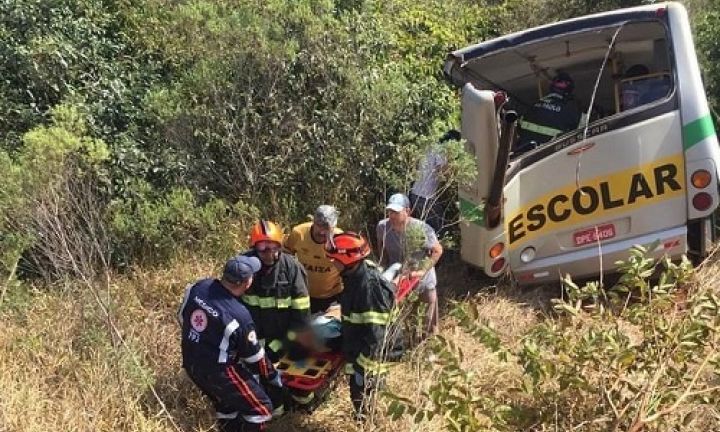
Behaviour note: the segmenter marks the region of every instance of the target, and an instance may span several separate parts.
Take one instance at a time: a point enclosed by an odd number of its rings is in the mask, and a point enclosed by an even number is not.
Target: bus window
[[[562,72],[572,77],[574,88],[571,95],[580,113],[578,123],[570,129],[529,121],[531,129],[552,134],[550,138],[513,155],[515,159],[534,153],[534,149],[542,149],[576,134],[586,126],[598,125],[611,117],[622,116],[629,110],[635,112],[662,100],[673,94],[674,82],[667,29],[665,22],[651,19],[586,30],[508,47],[472,60],[463,66],[463,71],[477,89],[504,90],[510,97],[508,108],[516,110],[520,116],[518,132],[523,132],[523,119],[541,99],[550,93],[553,79]],[[640,121],[642,116],[635,116],[631,121]],[[638,68],[631,70],[637,64],[644,68],[638,72]]]
[[[620,83],[620,110],[624,111],[635,108],[642,105],[651,103],[664,98],[669,95],[672,85],[669,73],[663,72],[655,73],[651,73],[645,65],[637,64],[629,68],[624,77]]]

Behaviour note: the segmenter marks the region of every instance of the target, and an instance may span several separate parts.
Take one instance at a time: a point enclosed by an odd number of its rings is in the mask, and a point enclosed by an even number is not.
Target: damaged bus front
[[[713,241],[712,215],[718,204],[718,172],[720,153],[697,63],[687,13],[680,3],[666,3],[627,9],[560,22],[495,39],[450,53],[444,67],[447,78],[462,90],[461,131],[469,152],[475,156],[479,175],[472,186],[460,189],[462,259],[496,277],[509,269],[521,286],[556,281],[566,274],[581,278],[615,270],[615,261],[627,258],[631,245],[658,242],[654,255],[704,257]],[[573,84],[571,97],[578,110],[577,123],[567,129],[530,122],[532,107],[544,102],[551,112],[554,106],[545,102],[559,76]],[[519,147],[523,134],[548,137]]]

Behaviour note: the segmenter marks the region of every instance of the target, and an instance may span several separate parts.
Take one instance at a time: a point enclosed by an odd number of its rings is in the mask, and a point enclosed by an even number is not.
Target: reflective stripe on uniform
[[[234,419],[238,417],[239,412],[237,411],[230,413],[224,413],[217,411],[216,414],[216,418],[221,419]]]
[[[293,298],[291,302],[291,308],[296,309],[309,309],[310,307],[310,300],[308,296],[304,296],[304,297]]]
[[[387,325],[390,321],[391,317],[390,313],[377,312],[373,311],[368,311],[360,313],[354,312],[348,315],[343,315],[342,317],[343,321],[345,321],[356,324],[366,324]]]
[[[293,299],[289,297],[283,298],[267,297],[263,297],[255,295],[243,295],[242,298],[243,302],[250,306],[258,307],[262,309],[272,309],[270,308],[285,309],[289,308],[298,309],[308,309],[310,306],[310,302],[309,297],[301,297]]]
[[[534,132],[545,136],[554,137],[562,133],[563,131],[555,128],[544,126],[523,120],[521,123],[521,128],[526,131]]]
[[[282,341],[278,339],[274,339],[276,340],[272,340],[267,346],[273,351],[277,353],[281,348],[282,350],[283,345]]]
[[[241,298],[243,302],[250,306],[258,307],[263,309],[274,308],[288,308],[290,305],[290,298],[278,299],[274,297],[264,297],[253,295],[243,295]]]
[[[263,348],[261,346],[259,350],[256,354],[255,354],[249,357],[243,358],[241,359],[246,363],[255,363],[259,361],[265,356],[265,352]]]
[[[270,409],[259,400],[257,396],[245,381],[241,375],[237,371],[234,366],[228,366],[226,369],[227,376],[239,392],[242,397],[247,401],[253,411],[259,413],[259,415],[253,416],[247,416],[243,415],[243,418],[250,422],[261,423],[269,420],[272,416]],[[253,417],[257,419],[256,421],[251,420],[247,417]]]
[[[361,353],[357,358],[357,364],[363,368],[367,372],[378,374],[383,374],[388,372],[389,368],[388,364],[370,359]]]
[[[234,332],[240,325],[237,320],[232,320],[226,327],[224,331],[223,337],[219,346],[219,352],[218,363],[223,364],[227,363],[228,358],[228,354],[227,350],[229,345],[229,341],[230,337]]]
[[[272,419],[272,415],[242,415],[243,419],[247,422],[255,424],[261,424],[269,421]]]
[[[292,399],[296,402],[300,404],[307,404],[314,400],[315,396],[315,393],[311,393],[306,396],[301,396],[294,394],[291,395]]]

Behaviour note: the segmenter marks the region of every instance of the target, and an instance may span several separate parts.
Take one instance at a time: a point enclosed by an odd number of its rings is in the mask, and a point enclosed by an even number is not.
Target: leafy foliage
[[[140,259],[142,263],[151,264],[161,263],[174,256],[178,247],[204,254],[227,256],[236,252],[239,245],[244,243],[247,228],[236,221],[256,220],[258,216],[256,208],[248,207],[241,203],[231,206],[221,199],[213,199],[202,205],[198,204],[192,192],[186,188],[174,189],[163,195],[157,195],[147,183],[139,183],[133,186],[134,193],[131,198],[113,202],[111,206],[111,227],[115,238],[116,264],[121,266],[133,262],[133,258]]]
[[[484,324],[471,305],[459,305],[454,312],[461,326],[503,361],[516,363],[523,372],[516,387],[488,396],[472,385],[475,372],[464,367],[462,349],[443,337],[436,339],[432,348],[437,360],[426,367],[437,377],[418,402],[391,394],[390,414],[397,418],[407,413],[414,415],[416,421],[442,415],[449,430],[468,431],[484,427],[496,430],[524,430],[539,424],[554,425],[563,430],[678,430],[692,423],[701,406],[713,406],[720,397],[720,390],[714,383],[719,372],[717,346],[720,336],[719,298],[711,287],[698,286],[692,283],[692,267],[686,259],[677,264],[664,257],[659,263],[650,256],[657,244],[646,247],[634,246],[629,261],[618,263],[623,273],[617,285],[606,289],[593,281],[581,287],[566,278],[566,296],[553,302],[557,318],[544,321],[530,330],[517,348],[505,345],[493,329]]]
[[[5,79],[0,85],[0,109],[7,114],[0,121],[2,164],[9,171],[38,173],[31,183],[10,181],[3,185],[4,208],[12,209],[14,229],[4,224],[3,249],[10,267],[38,238],[16,231],[19,215],[34,212],[24,194],[50,187],[55,170],[27,166],[24,154],[36,153],[38,166],[47,158],[65,158],[50,149],[32,149],[34,141],[57,138],[58,142],[103,143],[96,150],[84,149],[101,163],[72,168],[91,172],[95,197],[108,208],[104,227],[113,234],[113,263],[120,264],[166,258],[171,252],[206,244],[207,249],[227,251],[227,245],[217,248],[219,227],[239,218],[262,216],[285,221],[302,220],[318,203],[329,202],[342,208],[345,226],[364,226],[368,214],[377,214],[387,188],[404,189],[413,176],[419,153],[453,123],[458,106],[440,74],[444,52],[491,34],[487,13],[479,6],[462,2],[336,3],[324,0],[259,2],[248,0],[207,1],[129,0],[121,2],[98,0],[21,1],[0,3],[0,32],[6,42],[0,52],[0,68]],[[62,110],[72,109],[72,116],[56,127]]]
[[[720,101],[720,68],[717,61],[720,57],[720,43],[717,36],[717,30],[720,25],[720,5],[715,2],[708,2],[708,4],[703,4],[703,13],[699,14],[699,18],[695,23],[695,31],[698,48],[697,50],[698,54],[703,61],[703,74],[710,104],[717,126],[718,118],[717,112]]]

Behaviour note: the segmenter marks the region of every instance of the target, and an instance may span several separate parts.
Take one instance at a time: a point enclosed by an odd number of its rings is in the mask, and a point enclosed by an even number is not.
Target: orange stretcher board
[[[284,385],[292,389],[314,392],[325,387],[342,370],[344,363],[343,353],[331,351],[327,352],[316,352],[303,359],[297,360],[292,360],[285,356],[275,365],[281,371]],[[418,286],[420,278],[401,277],[396,284],[397,288],[395,295],[397,303],[402,301]],[[339,309],[332,311],[329,315],[339,315]]]
[[[290,388],[306,391],[315,391],[321,388],[331,379],[335,376],[342,367],[344,362],[343,355],[339,352],[331,352],[315,352],[305,359],[297,360],[289,360],[286,355],[277,363],[276,367],[281,370],[284,385]]]

